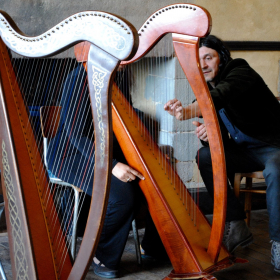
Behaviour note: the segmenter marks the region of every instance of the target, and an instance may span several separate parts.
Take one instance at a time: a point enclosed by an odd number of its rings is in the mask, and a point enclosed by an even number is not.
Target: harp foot
[[[163,280],[170,280],[189,279],[206,280],[218,280],[213,275],[205,273],[206,272],[196,273],[183,273],[181,274],[175,273],[172,271],[169,275],[164,278]]]
[[[231,256],[217,263],[205,271],[193,273],[178,273],[174,272],[174,270],[167,276],[162,280],[175,280],[186,279],[209,280],[217,280],[217,278],[212,275],[212,273],[225,269],[235,264],[236,263],[247,263],[248,261],[244,259],[233,257],[235,256]]]

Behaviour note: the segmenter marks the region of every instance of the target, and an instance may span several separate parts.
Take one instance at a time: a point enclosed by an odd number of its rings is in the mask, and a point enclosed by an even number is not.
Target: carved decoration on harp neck
[[[93,75],[92,76],[92,83],[94,87],[97,112],[98,119],[97,120],[98,124],[98,128],[100,131],[100,135],[101,135],[100,139],[101,143],[99,147],[101,151],[100,156],[101,154],[101,162],[98,163],[103,167],[105,155],[105,134],[103,121],[102,114],[102,110],[101,91],[104,86],[104,78],[109,73],[100,69],[95,66],[92,66]]]
[[[25,255],[25,245],[23,241],[22,233],[21,228],[21,221],[18,215],[19,211],[16,198],[14,194],[14,187],[12,177],[10,171],[10,167],[7,154],[5,142],[2,139],[2,162],[4,170],[2,172],[4,179],[5,187],[7,194],[9,212],[9,216],[10,222],[12,229],[13,241],[14,239],[13,247],[15,258],[15,262],[16,274],[15,279],[22,279],[29,280],[28,273],[28,268],[27,261]]]
[[[88,41],[96,45],[121,60],[126,59],[131,53],[135,38],[136,30],[125,22],[117,17],[108,13],[100,12],[88,11],[75,14],[61,22],[46,32],[38,36],[32,37],[27,36],[21,32],[9,16],[0,10],[0,35],[7,46],[20,55],[31,57],[46,57],[58,53],[67,47],[71,46],[80,41]]]

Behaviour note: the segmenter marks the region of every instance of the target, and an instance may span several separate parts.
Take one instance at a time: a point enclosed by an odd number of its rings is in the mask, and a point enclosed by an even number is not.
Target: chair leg
[[[237,173],[235,174],[234,183],[234,193],[237,198],[239,198],[240,190],[241,177],[241,173]]]
[[[247,217],[246,221],[248,226],[250,226],[250,219],[251,207],[252,193],[250,192],[246,192],[245,195],[245,212]],[[247,190],[251,190],[252,188],[252,178],[247,177],[246,180],[246,188]]]
[[[136,253],[137,261],[140,266],[142,263],[140,248],[140,245],[138,232],[136,224],[136,222],[135,218],[132,222],[132,228],[134,237]]]
[[[1,279],[3,280],[7,280],[3,267],[1,261],[0,264],[0,271]]]
[[[74,193],[74,197],[75,195],[74,202],[74,207],[73,224],[72,235],[71,250],[71,254],[74,261],[75,259],[76,250],[77,232],[77,227],[78,213],[79,195],[79,191],[74,188],[73,187]]]

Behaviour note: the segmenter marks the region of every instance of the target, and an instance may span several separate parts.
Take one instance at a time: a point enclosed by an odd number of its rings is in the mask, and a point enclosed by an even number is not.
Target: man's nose
[[[201,68],[203,69],[207,68],[207,64],[205,63],[204,59],[201,59],[200,62]]]

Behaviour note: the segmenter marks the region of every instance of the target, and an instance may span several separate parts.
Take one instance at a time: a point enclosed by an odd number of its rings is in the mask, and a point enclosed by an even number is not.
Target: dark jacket
[[[220,80],[214,89],[209,85],[211,95],[217,112],[222,108],[225,109],[232,123],[240,130],[247,135],[257,139],[268,144],[280,147],[280,105],[277,99],[269,89],[259,74],[254,71],[244,59],[234,59],[227,64],[220,76]],[[225,134],[225,128],[222,123],[221,126],[222,134]]]

